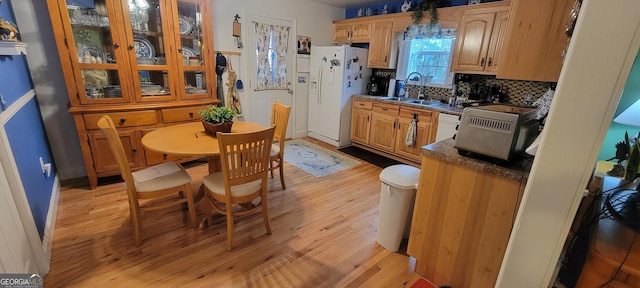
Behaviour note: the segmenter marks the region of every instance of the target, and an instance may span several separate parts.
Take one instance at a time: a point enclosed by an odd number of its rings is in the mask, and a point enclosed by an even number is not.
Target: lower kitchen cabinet
[[[426,147],[445,147],[443,157],[433,156],[432,150],[428,148],[423,153],[420,178],[416,196],[407,253],[416,259],[415,271],[436,285],[441,286],[480,288],[495,286],[525,184],[523,167],[503,168],[488,162],[468,158],[458,155],[451,138]]]
[[[395,143],[396,131],[396,119],[398,114],[399,108],[398,104],[377,103],[373,103],[370,138],[368,143],[371,147],[379,149],[386,152],[393,152]]]
[[[351,141],[362,143],[368,143],[369,141],[372,103],[371,101],[364,101],[355,99],[352,103],[351,126],[350,137]]]
[[[438,112],[415,109],[405,107],[401,107],[399,113],[397,120],[397,132],[395,148],[395,153],[399,156],[409,159],[415,162],[420,162],[422,146],[435,142],[435,133],[437,128],[434,125],[433,119],[437,119]],[[409,130],[410,124],[415,117],[416,121],[416,134],[414,144],[409,147],[406,143],[406,137]]]
[[[438,112],[432,110],[407,107],[394,104],[357,99],[353,101],[350,136],[352,142],[386,156],[410,161],[414,163],[421,163],[421,147],[435,141]],[[415,144],[410,146],[406,145],[406,137],[409,130],[410,124],[414,117],[417,119]]]

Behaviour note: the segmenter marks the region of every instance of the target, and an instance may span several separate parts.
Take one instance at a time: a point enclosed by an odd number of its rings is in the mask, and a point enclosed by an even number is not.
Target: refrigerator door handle
[[[322,65],[320,65],[318,73],[318,84],[317,91],[318,95],[317,100],[317,104],[321,105],[322,103],[321,99],[322,95],[322,91],[323,75],[323,69]]]

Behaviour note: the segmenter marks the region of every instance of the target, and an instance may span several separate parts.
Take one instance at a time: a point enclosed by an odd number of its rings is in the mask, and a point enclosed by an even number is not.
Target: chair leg
[[[233,219],[232,204],[230,203],[226,203],[226,208],[227,228],[227,251],[231,251],[232,250],[233,230]]]
[[[274,178],[273,169],[274,171],[273,166],[273,160],[270,160],[269,163],[269,168],[272,180]]]
[[[131,207],[130,212],[131,213],[130,217],[130,221],[132,222],[134,229],[134,244],[135,246],[139,246],[142,242],[142,229],[141,216],[139,208],[135,207]]]
[[[279,163],[279,173],[282,189],[284,190],[286,189],[283,171],[283,158],[281,154],[280,157],[278,161]]]
[[[186,194],[187,202],[188,209],[192,227],[195,228],[197,227],[197,222],[195,210],[195,206],[194,202],[193,195],[191,188],[191,185],[192,184],[188,183],[184,185],[184,193],[182,194]]]
[[[204,203],[205,207],[205,215],[208,227],[209,226],[213,225],[213,220],[212,213],[213,208],[212,206],[214,205],[208,195],[205,194],[205,199],[202,199],[206,202]],[[208,193],[208,190],[205,190],[205,193]]]
[[[268,211],[267,206],[268,208],[267,202],[267,198],[266,187],[264,187],[261,194],[261,204],[260,202],[262,212],[263,220],[266,230],[267,234],[271,236],[271,230],[268,217]]]

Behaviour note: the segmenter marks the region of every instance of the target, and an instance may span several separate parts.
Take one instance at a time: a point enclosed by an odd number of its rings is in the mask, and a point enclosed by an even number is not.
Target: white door
[[[294,65],[296,58],[296,43],[297,39],[294,20],[288,20],[278,19],[253,15],[248,15],[249,33],[248,47],[250,74],[250,115],[246,116],[248,121],[260,123],[267,126],[270,124],[272,103],[278,102],[286,105],[292,107],[287,128],[287,138],[290,138],[292,134],[292,127],[291,123],[295,121],[295,113],[293,92],[295,85],[293,80],[296,75],[294,69]],[[257,84],[256,34],[255,23],[261,23],[289,27],[287,55],[286,60],[288,89],[274,90],[264,90],[256,91]]]

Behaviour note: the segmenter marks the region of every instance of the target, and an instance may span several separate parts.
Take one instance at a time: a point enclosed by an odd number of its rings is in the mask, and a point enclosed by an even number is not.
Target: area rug
[[[438,288],[437,286],[427,280],[423,278],[422,278],[418,280],[410,287],[413,288]]]
[[[322,177],[345,169],[356,165],[360,163],[359,161],[355,160],[306,141],[301,139],[294,139],[285,142],[284,160],[289,163],[316,177]]]
[[[343,148],[337,149],[342,152],[358,158],[362,160],[377,166],[381,168],[385,168],[393,165],[402,164],[401,162],[391,159],[355,146],[348,146]]]

